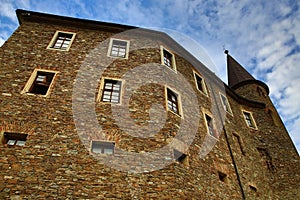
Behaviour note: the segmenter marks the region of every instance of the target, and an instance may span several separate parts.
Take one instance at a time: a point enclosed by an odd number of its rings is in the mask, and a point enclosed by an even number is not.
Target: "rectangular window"
[[[170,89],[168,88],[166,89],[167,93],[167,104],[168,110],[170,110],[175,113],[179,115],[181,114],[179,104],[179,98],[178,94],[177,94]]]
[[[161,64],[162,64],[175,71],[176,71],[176,65],[175,58],[174,54],[169,51],[162,46],[161,47]]]
[[[104,79],[103,87],[102,92],[102,96],[101,101],[105,102],[120,103],[121,89],[122,85],[122,81],[109,79]]]
[[[203,78],[201,76],[194,72],[194,76],[196,84],[197,89],[203,93],[207,95],[207,92],[205,82]]]
[[[29,135],[25,134],[17,133],[4,132],[4,143],[8,145],[9,146],[24,146],[26,142],[27,136]]]
[[[205,117],[207,129],[209,134],[214,137],[217,138],[217,134],[215,128],[214,130],[214,125],[213,118],[206,114],[205,113]]]
[[[229,113],[232,114],[232,111],[230,105],[226,96],[220,93],[221,100],[224,110]]]
[[[114,154],[114,150],[115,144],[113,142],[97,141],[92,141],[92,147],[91,149],[92,153],[105,154]]]
[[[249,112],[243,111],[243,113],[247,126],[254,129],[257,129],[256,125],[251,113]]]
[[[49,91],[50,88],[55,76],[58,72],[54,71],[38,69],[35,69],[25,86],[22,92],[23,93],[36,94],[46,96],[48,95]]]
[[[129,46],[129,41],[124,40],[114,39],[112,38],[110,41],[109,49],[108,52],[108,56],[112,57],[123,58],[127,59],[128,58]]]
[[[47,48],[50,49],[54,49],[59,50],[68,51],[70,47],[72,42],[73,42],[75,35],[75,33],[68,32],[56,31],[56,32],[50,43]]]

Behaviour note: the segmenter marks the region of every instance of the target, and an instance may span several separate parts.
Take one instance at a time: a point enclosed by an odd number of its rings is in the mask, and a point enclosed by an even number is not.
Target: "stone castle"
[[[0,49],[0,106],[0,136],[1,142],[0,173],[0,199],[190,199],[300,199],[300,159],[287,131],[270,99],[268,86],[250,75],[226,50],[228,78],[228,84],[224,83],[202,63],[165,33],[131,26],[53,15],[23,10],[16,11],[20,26],[4,44]]]

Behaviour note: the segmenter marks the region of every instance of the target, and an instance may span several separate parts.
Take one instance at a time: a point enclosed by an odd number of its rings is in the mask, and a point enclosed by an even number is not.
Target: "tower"
[[[292,199],[299,194],[299,157],[268,95],[268,87],[263,83],[255,79],[232,57],[227,53],[228,78],[229,84],[225,84],[213,73],[169,36],[161,32],[130,26],[52,15],[22,10],[16,10],[20,26],[0,49],[1,84],[0,89],[1,156],[0,167],[0,195],[2,199],[132,199]]]

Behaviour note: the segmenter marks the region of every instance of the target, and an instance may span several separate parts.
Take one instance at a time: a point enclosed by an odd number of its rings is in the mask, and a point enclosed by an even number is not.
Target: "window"
[[[206,85],[205,84],[204,80],[201,76],[194,72],[194,76],[196,84],[197,89],[203,93],[207,95]]]
[[[257,192],[257,188],[255,186],[251,185],[249,185],[250,191]]]
[[[226,96],[220,93],[221,100],[224,110],[229,113],[232,114],[232,109],[231,111],[230,105]]]
[[[227,174],[226,174],[222,172],[218,171],[218,176],[220,181],[225,182],[227,182]]]
[[[127,59],[128,58],[129,46],[129,41],[116,39],[112,39],[111,38],[108,52],[108,56],[112,57],[123,58]]]
[[[92,153],[105,154],[114,154],[114,150],[115,144],[113,142],[97,141],[92,141],[92,147],[91,149]]]
[[[205,117],[207,129],[209,134],[214,137],[217,138],[217,134],[215,128],[214,130],[214,125],[212,117],[208,116],[210,115],[205,114]]]
[[[243,113],[247,126],[254,129],[257,129],[256,125],[251,113],[246,111],[243,111]]]
[[[50,43],[47,48],[50,49],[54,49],[59,50],[68,51],[70,47],[72,42],[73,42],[75,35],[75,33],[68,32],[56,31],[56,32]]]
[[[24,146],[26,142],[27,136],[29,135],[25,134],[17,133],[4,132],[4,143],[8,145],[9,146]]]
[[[175,149],[173,150],[175,162],[176,161],[180,163],[186,163],[187,155]]]
[[[161,45],[161,63],[171,69],[175,71],[176,71],[175,57],[174,54],[173,54],[169,51],[163,47]]]
[[[275,167],[272,161],[272,157],[270,155],[269,151],[267,149],[258,147],[257,150],[258,150],[260,155],[262,158],[264,164],[267,168],[268,170],[273,171],[275,170]]]
[[[103,85],[101,101],[104,102],[120,103],[121,89],[122,85],[122,81],[118,80],[106,79],[104,79],[104,81]]]
[[[54,71],[38,69],[35,69],[24,88],[22,92],[23,93],[35,94],[47,96],[49,92],[49,90],[56,74],[59,72]]]
[[[179,115],[181,114],[180,111],[179,102],[179,98],[178,94],[177,94],[170,89],[168,88],[166,89],[167,93],[167,106],[168,110],[169,110]]]

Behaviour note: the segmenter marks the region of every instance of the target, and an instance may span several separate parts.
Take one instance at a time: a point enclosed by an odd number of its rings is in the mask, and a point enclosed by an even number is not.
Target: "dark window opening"
[[[254,192],[257,192],[257,188],[254,186],[253,185],[249,185],[250,190]]]
[[[15,133],[5,132],[4,133],[4,144],[7,144],[9,146],[23,146],[25,145],[28,134]]]
[[[104,83],[103,92],[101,101],[106,102],[118,103],[120,102],[121,86],[122,82],[121,81],[106,79],[105,78]]]
[[[164,49],[163,51],[164,63],[165,65],[173,69],[172,60],[173,55],[171,53]]]
[[[195,75],[197,85],[197,89],[203,92],[205,92],[204,87],[203,79],[199,76],[196,74]]]
[[[54,43],[51,48],[57,49],[66,50],[70,44],[73,36],[73,34],[68,33],[58,32],[57,37]]]
[[[246,112],[243,112],[246,122],[248,126],[248,127],[255,128],[255,126],[252,118],[250,113]]]
[[[221,98],[223,106],[224,106],[224,110],[230,113],[232,113],[228,100],[225,96],[221,94]]]
[[[212,136],[216,138],[217,136],[215,129],[214,131],[213,119],[211,117],[206,114],[205,113],[205,117],[208,130],[208,133]]]
[[[32,84],[32,85],[28,92],[31,93],[37,94],[46,95],[52,81],[55,74],[55,73],[41,71],[37,71],[37,74],[33,83]]]
[[[114,154],[114,150],[115,144],[111,142],[97,141],[92,141],[92,151],[93,153],[104,154]]]
[[[177,114],[179,114],[178,101],[178,99],[177,94],[176,94],[172,91],[169,89],[167,89],[167,94],[168,104],[168,108],[172,111]]]
[[[225,182],[227,181],[227,174],[226,174],[222,172],[218,171],[218,176],[220,181]]]
[[[126,41],[114,40],[112,42],[111,53],[110,51],[110,56],[117,57],[125,58],[126,56],[127,47],[127,43]]]
[[[186,160],[187,156],[187,155],[179,151],[174,149],[173,152],[174,154],[174,158],[177,162],[182,163]]]

